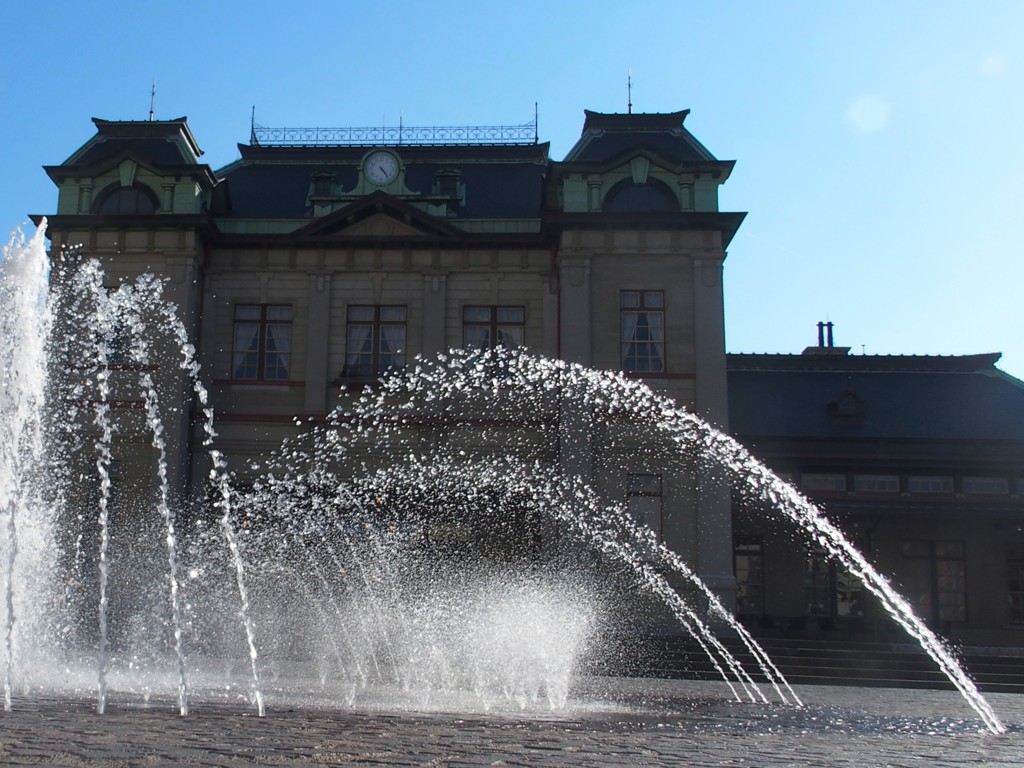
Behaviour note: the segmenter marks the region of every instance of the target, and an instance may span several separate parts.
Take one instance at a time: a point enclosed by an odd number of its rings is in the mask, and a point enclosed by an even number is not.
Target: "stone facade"
[[[97,133],[62,164],[45,168],[59,188],[57,214],[48,218],[53,253],[72,260],[71,246],[103,263],[110,286],[148,272],[161,275],[195,345],[217,417],[218,444],[237,473],[334,407],[341,392],[371,382],[384,368],[463,346],[503,342],[600,369],[622,370],[727,428],[722,271],[726,249],[744,214],[719,212],[716,193],[734,164],[716,159],[683,127],[686,111],[667,114],[587,114],[581,138],[562,162],[550,159],[547,144],[373,142],[305,145],[251,141],[236,162],[217,171],[207,167],[184,119],[149,123],[95,120]],[[553,457],[615,499],[629,495],[631,483],[647,483],[642,512],[668,545],[688,558],[728,602],[733,592],[731,520],[727,490],[697,483],[693,475],[647,465],[638,453],[602,460],[600,435],[585,436],[586,449]],[[186,408],[169,428],[175,494],[185,499],[202,487],[209,466],[195,414]],[[124,442],[114,450],[138,463],[148,448]]]

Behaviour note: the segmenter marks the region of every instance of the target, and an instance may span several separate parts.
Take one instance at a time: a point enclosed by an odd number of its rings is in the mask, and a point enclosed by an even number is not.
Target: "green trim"
[[[220,231],[225,234],[288,234],[311,224],[311,219],[245,219],[217,218],[216,222]],[[507,233],[511,234],[536,233],[541,232],[541,219],[481,219],[460,221],[448,220],[448,224],[466,233]]]

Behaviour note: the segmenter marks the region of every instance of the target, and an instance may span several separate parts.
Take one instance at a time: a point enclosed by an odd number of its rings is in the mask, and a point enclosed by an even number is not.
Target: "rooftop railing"
[[[476,126],[412,127],[400,125],[396,127],[302,128],[277,128],[252,124],[251,143],[258,146],[301,146],[320,147],[343,146],[390,146],[529,145],[538,143],[537,119],[535,115],[533,122],[510,126]]]

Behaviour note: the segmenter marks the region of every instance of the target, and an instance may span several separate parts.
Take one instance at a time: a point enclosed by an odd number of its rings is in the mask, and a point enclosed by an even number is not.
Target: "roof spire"
[[[155,96],[156,94],[155,77],[152,82],[151,93],[150,107],[149,114],[149,121],[152,122],[155,120]]]
[[[631,88],[631,68],[627,68],[627,114],[632,114]]]

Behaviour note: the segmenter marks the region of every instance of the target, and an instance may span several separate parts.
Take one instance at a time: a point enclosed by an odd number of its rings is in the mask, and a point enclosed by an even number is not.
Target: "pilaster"
[[[310,274],[309,279],[309,290],[307,306],[307,331],[304,409],[307,414],[325,414],[327,409],[326,398],[327,393],[330,315],[331,279],[330,274]]]
[[[423,344],[422,348],[424,357],[429,359],[447,351],[446,326],[447,277],[443,274],[432,274],[424,276],[423,312]]]
[[[728,431],[728,412],[722,279],[723,254],[694,259],[694,287],[696,402],[697,413],[717,429]],[[713,466],[705,469],[698,481],[698,511],[697,530],[698,574],[729,608],[734,605],[736,588],[733,570],[731,508],[730,490],[724,479],[724,472]]]
[[[559,334],[561,358],[569,362],[574,362],[589,367],[592,363],[592,349],[591,330],[592,324],[591,259],[589,255],[566,255],[561,258],[559,274],[560,282],[560,291]]]

